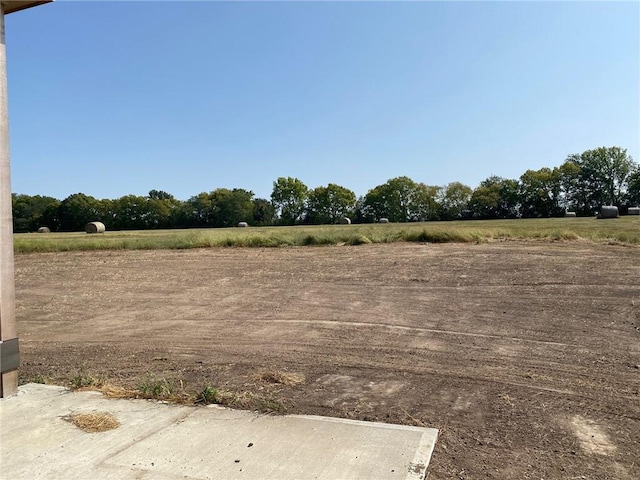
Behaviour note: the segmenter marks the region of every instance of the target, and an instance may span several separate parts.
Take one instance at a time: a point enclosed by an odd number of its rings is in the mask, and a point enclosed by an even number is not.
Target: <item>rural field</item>
[[[105,392],[189,401],[220,401],[230,406],[435,427],[441,430],[428,475],[428,479],[638,479],[640,470],[640,219],[622,218],[618,220],[560,219],[541,221],[461,222],[431,226],[368,226],[305,227],[174,233],[182,239],[171,244],[170,233],[115,232],[101,237],[76,234],[16,235],[16,280],[17,316],[22,362],[20,380],[102,388]],[[276,248],[246,238],[270,239]],[[87,242],[105,242],[102,246],[86,248]],[[154,250],[150,236],[162,239]],[[228,240],[233,236],[244,236],[243,243]],[[229,248],[216,245],[251,245]]]

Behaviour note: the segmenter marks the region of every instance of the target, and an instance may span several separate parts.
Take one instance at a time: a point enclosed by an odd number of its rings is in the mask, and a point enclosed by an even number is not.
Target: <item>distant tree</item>
[[[390,179],[384,184],[376,186],[367,193],[362,201],[357,206],[359,216],[366,221],[375,221],[381,218],[387,218],[392,222],[398,222],[421,221],[436,218],[438,209],[436,198],[439,188],[420,183],[416,183],[408,177],[403,176]]]
[[[601,147],[592,150],[588,150],[580,154],[570,154],[566,161],[572,163],[579,168],[578,177],[581,191],[578,196],[579,200],[578,208],[583,213],[592,213],[603,205],[620,205],[626,196],[629,185],[629,180],[637,165],[628,154],[626,150],[619,147]]]
[[[57,230],[58,226],[57,215],[57,210],[60,204],[60,201],[52,197],[38,195],[32,196],[21,194],[12,194],[12,206],[13,228],[16,233],[36,231],[40,226],[46,226],[53,230]]]
[[[463,212],[467,207],[470,199],[473,192],[472,188],[459,182],[451,182],[440,190],[437,197],[440,208],[440,218],[443,220],[454,220],[462,218]]]
[[[413,204],[411,208],[411,214],[410,221],[418,221],[437,220],[438,218],[440,207],[437,198],[441,187],[435,186],[430,186],[423,183],[417,183],[415,189],[413,196]]]
[[[39,224],[39,226],[45,226],[49,227],[51,231],[58,231],[60,228],[59,211],[60,201],[56,199],[46,206],[39,219],[36,219],[35,223]]]
[[[169,193],[166,192],[161,190],[157,190],[153,189],[153,190],[149,191],[148,196],[150,199],[155,200],[174,200],[174,196]]]
[[[214,220],[214,210],[212,198],[208,192],[202,192],[188,199],[182,207],[179,222],[181,226],[188,227],[198,227],[213,226]]]
[[[362,217],[368,222],[374,222],[382,218],[388,218],[394,222],[406,221],[406,211],[402,212],[402,205],[397,205],[396,199],[389,185],[385,183],[377,186],[367,192],[359,207]]]
[[[276,212],[275,208],[272,203],[268,200],[261,198],[257,198],[252,201],[253,205],[252,225],[262,226],[266,226],[273,225],[276,217]]]
[[[520,186],[519,190],[520,204],[520,212],[523,217],[530,218],[560,216],[564,211],[560,204],[562,188],[561,183],[560,169],[551,169],[546,167],[539,170],[527,170],[520,178]]]
[[[308,192],[306,208],[306,219],[309,223],[316,224],[332,224],[337,222],[340,218],[353,216],[352,215],[356,200],[355,193],[347,188],[331,183],[324,187],[318,187]]]
[[[410,218],[410,208],[417,184],[407,176],[390,179],[386,183],[379,185],[368,191],[364,198],[362,209],[365,217],[372,221],[376,221],[382,218],[387,218],[392,222],[407,222]]]
[[[635,206],[640,206],[640,167],[636,167],[633,173],[629,177],[629,182],[626,200],[628,205]]]
[[[580,169],[575,163],[566,160],[562,165],[555,170],[560,186],[559,206],[565,211],[569,210],[574,211],[579,210],[580,200],[584,195],[581,187],[579,175]]]
[[[365,196],[361,196],[357,198],[355,203],[353,217],[355,217],[351,220],[355,223],[370,223],[375,221],[375,216],[366,203]]]
[[[218,227],[228,227],[235,226],[241,221],[250,221],[253,217],[253,192],[242,189],[235,188],[231,190],[224,188],[218,188],[209,194],[212,202],[212,214],[213,226]]]
[[[473,192],[469,204],[469,209],[474,218],[485,219],[512,218],[517,217],[519,208],[519,198],[518,194],[519,186],[517,181],[496,176],[492,176],[481,182]]]
[[[65,231],[82,231],[87,223],[93,221],[103,221],[107,224],[107,228],[111,228],[106,219],[105,211],[100,201],[91,196],[86,195],[82,193],[71,194],[60,203],[58,210],[58,217],[60,224],[60,230]]]
[[[151,198],[147,200],[148,214],[146,221],[148,228],[155,228],[159,229],[168,228],[175,228],[180,209],[182,202],[172,197],[172,198],[155,199]]]
[[[113,229],[146,229],[152,226],[148,223],[150,215],[149,208],[149,198],[135,195],[125,195],[113,201],[111,209],[113,217]]]
[[[271,200],[282,223],[292,225],[300,220],[305,210],[305,202],[307,198],[308,188],[303,182],[296,178],[288,177],[279,177],[273,184],[273,190],[271,196]]]

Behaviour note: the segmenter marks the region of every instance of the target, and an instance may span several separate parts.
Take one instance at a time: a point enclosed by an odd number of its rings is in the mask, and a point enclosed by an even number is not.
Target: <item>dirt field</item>
[[[401,244],[269,249],[218,249],[175,251],[130,251],[17,255],[16,262],[18,323],[22,354],[21,383],[40,375],[65,383],[80,370],[104,376],[116,384],[134,386],[149,373],[184,381],[185,388],[201,389],[206,383],[237,392],[249,391],[283,402],[291,412],[437,427],[441,430],[428,479],[639,479],[640,471],[640,247],[583,243],[502,242],[478,245]],[[256,378],[258,373],[277,370],[303,374],[307,381],[297,386],[272,385]]]

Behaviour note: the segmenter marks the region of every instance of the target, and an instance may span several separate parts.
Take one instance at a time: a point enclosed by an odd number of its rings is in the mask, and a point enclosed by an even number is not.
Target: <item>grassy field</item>
[[[640,244],[640,217],[629,216],[616,219],[598,220],[594,218],[570,218],[495,220],[413,223],[405,224],[381,224],[230,228],[175,230],[118,231],[90,235],[85,233],[14,234],[14,248],[16,253],[93,250],[142,249],[179,249],[217,247],[271,247],[317,245],[354,245],[371,243],[414,242],[444,243],[449,242],[470,242],[479,243],[499,239],[586,240],[632,244]]]

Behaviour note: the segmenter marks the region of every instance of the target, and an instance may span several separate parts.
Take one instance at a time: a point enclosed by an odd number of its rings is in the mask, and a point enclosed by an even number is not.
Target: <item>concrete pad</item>
[[[215,406],[201,407],[183,406],[143,400],[108,399],[98,392],[71,392],[61,387],[33,384],[21,386],[16,396],[0,400],[0,461],[2,478],[21,479],[66,479],[70,478],[113,479],[362,479],[424,479],[437,436],[436,429],[347,420],[324,417],[292,415],[283,416],[265,415]],[[104,432],[86,433],[64,419],[70,413],[108,412],[122,423],[118,428]]]

